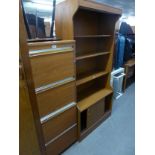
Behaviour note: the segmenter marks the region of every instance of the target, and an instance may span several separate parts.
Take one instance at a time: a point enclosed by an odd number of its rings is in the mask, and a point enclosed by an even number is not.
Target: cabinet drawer
[[[102,100],[98,102],[94,105],[89,108],[87,114],[87,126],[89,127],[93,125],[95,123],[102,117],[103,117],[103,116],[105,112],[105,99],[102,99]]]
[[[77,126],[74,127],[67,132],[65,133],[57,139],[51,143],[47,146],[46,147],[46,151],[47,155],[57,155],[61,153],[62,152],[74,142],[77,140]]]
[[[37,94],[37,98],[39,111],[41,117],[42,117],[62,107],[71,102],[75,101],[75,83],[74,81],[63,85],[48,90]]]
[[[74,74],[73,56],[73,51],[66,51],[68,52],[64,52],[41,55],[32,56],[30,60],[31,60],[32,71],[35,87],[36,88],[50,84],[57,81],[62,80],[68,77],[73,77],[75,73]]]
[[[77,110],[75,106],[71,108],[62,113],[55,117],[51,119],[42,125],[44,137],[46,143],[48,142],[60,134],[65,130],[74,124],[77,123]]]

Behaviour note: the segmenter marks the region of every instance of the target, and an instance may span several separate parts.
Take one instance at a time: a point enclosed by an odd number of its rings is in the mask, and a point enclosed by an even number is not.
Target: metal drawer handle
[[[64,78],[66,79],[62,80],[49,84],[35,89],[36,94],[41,93],[50,89],[52,89],[59,86],[66,84],[70,82],[75,81],[75,78],[74,77],[70,77],[68,78]]]
[[[70,52],[74,50],[73,49],[72,47],[65,47],[61,48],[53,48],[38,50],[33,50],[29,51],[29,56],[31,57],[44,55],[53,54],[66,52]]]
[[[77,104],[74,102],[72,102],[67,105],[49,114],[45,116],[40,119],[41,123],[42,124],[55,117],[67,110],[71,108]]]

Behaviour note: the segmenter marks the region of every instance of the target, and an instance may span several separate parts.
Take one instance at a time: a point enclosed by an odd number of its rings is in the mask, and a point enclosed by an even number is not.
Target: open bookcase
[[[76,42],[75,56],[76,76],[76,97],[78,112],[78,130],[79,140],[85,136],[96,127],[111,114],[112,108],[112,96],[113,92],[110,86],[110,73],[112,68],[113,48],[114,42],[114,38],[115,24],[121,15],[121,10],[89,0],[66,0],[58,5],[56,9],[56,31],[57,35],[63,39],[74,39]]]

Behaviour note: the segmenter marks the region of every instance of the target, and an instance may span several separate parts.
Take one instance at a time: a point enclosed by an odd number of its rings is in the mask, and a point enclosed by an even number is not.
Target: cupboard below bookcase
[[[80,140],[84,137],[110,115],[112,110],[112,96],[113,92],[110,86],[110,74],[112,67],[113,50],[114,42],[114,38],[115,24],[121,15],[121,10],[99,3],[95,2],[91,0],[67,0],[57,5],[56,12],[56,31],[57,35],[63,39],[71,39],[75,40],[75,55],[76,77],[76,99],[78,111],[78,136]]]

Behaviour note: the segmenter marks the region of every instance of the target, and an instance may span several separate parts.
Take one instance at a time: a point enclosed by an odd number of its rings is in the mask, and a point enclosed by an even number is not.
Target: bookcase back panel
[[[98,23],[99,25],[98,20],[99,16],[98,15],[96,12],[89,11],[87,10],[79,9],[75,15],[74,18],[74,34],[75,36],[84,35],[93,35],[98,34],[98,25],[99,27]]]
[[[76,40],[76,56],[81,56],[87,54],[94,54],[100,52],[109,52],[111,45],[111,43],[110,43],[112,39],[113,38],[79,38],[77,39]]]
[[[102,34],[109,34],[113,35],[115,30],[115,24],[118,19],[119,16],[117,15],[109,14],[105,14],[105,13],[100,16],[99,33],[100,32]]]
[[[88,96],[101,89],[105,88],[105,87],[107,80],[107,76],[103,76],[103,77],[98,78],[84,84],[77,87],[77,100],[79,101]]]
[[[101,51],[110,52],[110,50],[112,43],[113,38],[111,37],[109,38],[98,38],[96,39],[97,43],[97,44],[98,49],[97,47],[98,51]]]
[[[119,16],[118,15],[110,14],[103,12],[97,12],[93,10],[89,10],[82,8],[80,8],[76,13],[74,16],[73,20],[74,22],[74,36],[87,35],[97,35],[106,34],[113,35],[115,26],[115,22],[116,22]]]
[[[87,74],[99,71],[105,71],[108,59],[109,56],[107,55],[105,56],[104,54],[103,56],[95,57],[87,59],[81,60],[76,62],[77,80],[79,76],[80,78],[82,74]]]
[[[76,55],[78,56],[82,55],[87,54],[93,51],[96,52],[98,51],[96,51],[98,47],[97,48],[97,44],[96,39],[92,38],[86,39],[88,38],[81,38],[83,39],[80,38],[78,39],[76,39]]]

